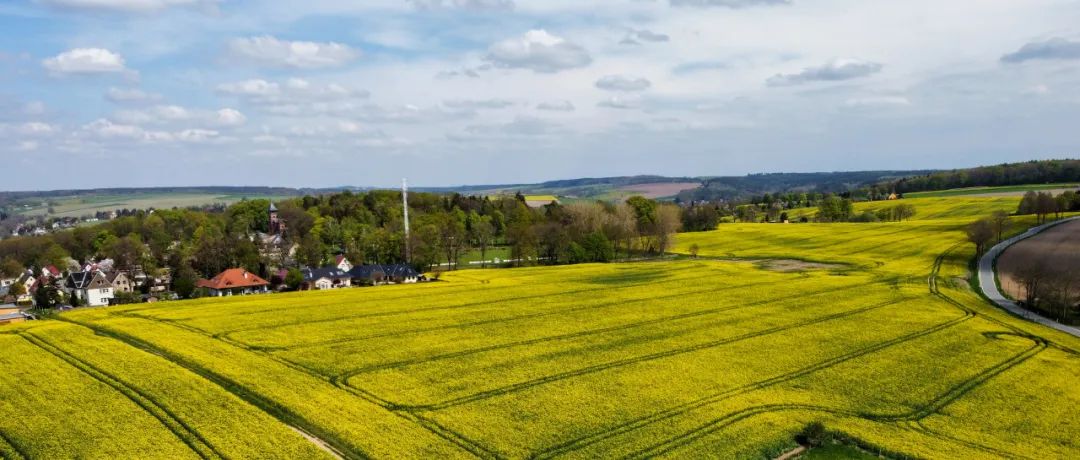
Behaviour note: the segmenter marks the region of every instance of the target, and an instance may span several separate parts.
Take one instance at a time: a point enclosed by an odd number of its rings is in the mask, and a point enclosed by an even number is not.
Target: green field
[[[992,209],[1015,209],[1017,198],[905,199],[919,208],[919,219],[901,223],[853,224],[730,224],[712,232],[679,235],[679,252],[696,243],[702,257],[667,261],[448,272],[438,283],[138,305],[69,312],[59,319],[0,328],[0,454],[12,458],[301,458],[330,456],[290,428],[303,430],[349,458],[612,458],[771,458],[794,447],[796,434],[813,421],[875,450],[923,458],[1071,458],[1080,450],[1080,339],[1016,319],[984,302],[965,282],[973,248],[963,240],[962,226]],[[777,259],[821,262],[815,266],[766,264]]]
[[[13,208],[17,213],[28,216],[69,217],[80,217],[102,211],[106,212],[121,209],[164,209],[193,207],[216,204],[232,204],[245,199],[264,198],[277,199],[282,197],[271,197],[212,194],[213,193],[138,193],[134,194],[99,194],[82,196],[54,197],[31,200],[22,200],[21,204]],[[51,206],[54,213],[48,213]]]
[[[950,197],[955,196],[1017,193],[1021,194],[1028,191],[1054,191],[1064,189],[1077,189],[1080,184],[1070,184],[1062,183],[1060,184],[1043,184],[1011,186],[991,187],[976,187],[924,192],[914,192],[905,194],[906,198]]]

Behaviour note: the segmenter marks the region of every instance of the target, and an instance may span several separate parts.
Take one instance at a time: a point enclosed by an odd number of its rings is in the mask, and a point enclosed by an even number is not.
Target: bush
[[[808,425],[797,435],[796,440],[801,444],[810,447],[817,447],[832,440],[832,436],[825,427],[823,423],[819,421],[814,421]]]

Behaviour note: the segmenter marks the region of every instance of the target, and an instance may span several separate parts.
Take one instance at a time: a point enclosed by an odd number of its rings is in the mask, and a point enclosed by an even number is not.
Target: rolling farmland
[[[814,420],[868,447],[898,455],[939,458],[1067,458],[1080,451],[1080,387],[1080,339],[1016,319],[984,302],[964,281],[974,248],[964,242],[963,225],[995,209],[1015,210],[1017,198],[959,198],[904,200],[918,207],[917,219],[900,223],[850,224],[729,224],[713,232],[679,235],[678,252],[697,244],[701,259],[450,272],[439,283],[126,306],[68,312],[59,318],[0,329],[6,353],[0,355],[0,454],[7,458],[317,458],[346,457],[529,458],[772,457],[795,446],[795,434]]]

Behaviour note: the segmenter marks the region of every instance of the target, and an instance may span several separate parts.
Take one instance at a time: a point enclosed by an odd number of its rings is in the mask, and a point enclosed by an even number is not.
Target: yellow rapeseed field
[[[0,455],[16,458],[367,458],[520,458],[771,457],[795,447],[795,435],[813,420],[867,448],[899,456],[934,458],[1075,458],[1080,450],[1080,340],[1012,317],[983,301],[966,282],[973,246],[964,242],[963,225],[996,209],[1014,210],[1018,199],[953,197],[903,200],[918,207],[917,219],[900,223],[846,224],[726,224],[712,232],[679,235],[677,253],[696,245],[699,257],[665,261],[449,272],[437,283],[87,309],[0,330]],[[1033,223],[1030,218],[1016,218],[1016,231]]]

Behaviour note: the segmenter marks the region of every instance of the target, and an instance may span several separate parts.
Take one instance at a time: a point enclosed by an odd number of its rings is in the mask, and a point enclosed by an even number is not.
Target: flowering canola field
[[[6,458],[517,458],[772,457],[795,446],[794,435],[813,420],[868,447],[898,455],[933,458],[1070,458],[1080,453],[1080,339],[1015,319],[985,303],[965,282],[973,248],[964,242],[962,226],[985,211],[1015,208],[1016,199],[929,198],[904,200],[919,207],[919,219],[898,224],[730,224],[713,232],[679,235],[679,252],[696,243],[701,258],[667,261],[451,272],[439,283],[89,309],[64,314],[60,320],[29,323],[0,330],[0,455]]]

